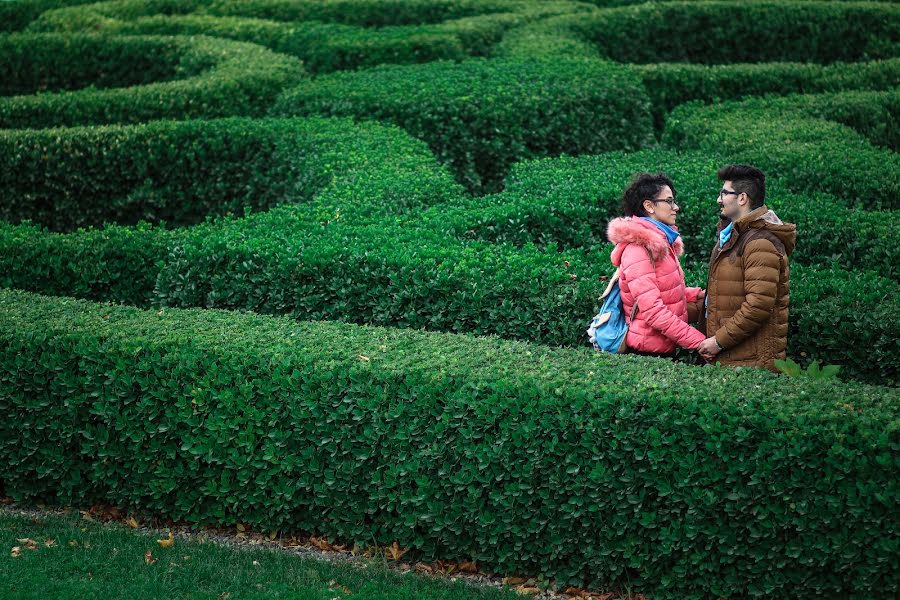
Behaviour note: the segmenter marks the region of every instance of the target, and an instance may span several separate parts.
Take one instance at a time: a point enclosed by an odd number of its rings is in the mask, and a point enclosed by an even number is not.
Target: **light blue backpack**
[[[594,316],[587,331],[587,335],[593,347],[598,351],[616,354],[625,353],[628,349],[625,340],[630,325],[639,310],[636,301],[631,311],[630,316],[626,321],[619,283],[621,269],[617,269],[611,278],[606,290],[599,298],[603,303],[598,314]],[[647,250],[652,263],[654,257]]]

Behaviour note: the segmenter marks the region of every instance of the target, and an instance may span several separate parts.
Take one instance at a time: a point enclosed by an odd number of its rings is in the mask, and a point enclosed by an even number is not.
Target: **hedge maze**
[[[81,505],[104,501],[185,521],[302,530],[363,545],[398,543],[420,559],[473,559],[485,570],[536,575],[556,584],[642,591],[653,598],[873,596],[897,591],[899,430],[900,284],[897,277],[900,182],[900,8],[889,2],[756,1],[302,0],[18,0],[0,4],[0,407],[0,488],[12,497]],[[730,162],[754,163],[769,175],[768,205],[799,229],[792,263],[789,355],[804,366],[814,360],[842,366],[841,381],[593,354],[583,332],[611,270],[605,228],[632,173],[664,170],[676,181],[688,281],[703,286],[716,217],[717,167]]]

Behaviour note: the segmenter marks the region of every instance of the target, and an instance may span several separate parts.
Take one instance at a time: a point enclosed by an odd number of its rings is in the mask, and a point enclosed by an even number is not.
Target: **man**
[[[722,184],[718,199],[721,210],[716,242],[711,255],[706,298],[707,305],[705,330],[708,337],[700,346],[699,353],[707,360],[725,365],[762,367],[775,371],[774,359],[784,359],[787,343],[789,292],[789,271],[788,258],[796,245],[796,225],[783,223],[765,204],[765,176],[759,169],[744,165],[730,165],[720,169],[717,174]]]

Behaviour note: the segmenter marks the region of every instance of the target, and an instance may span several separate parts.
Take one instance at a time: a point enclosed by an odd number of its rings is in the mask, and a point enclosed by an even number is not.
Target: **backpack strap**
[[[629,323],[633,321],[638,311],[638,305],[635,298],[635,302],[632,309],[629,320]],[[643,246],[647,253],[654,271],[655,273],[656,264],[655,266],[655,261],[651,252],[646,246]],[[618,275],[618,269],[617,272]]]

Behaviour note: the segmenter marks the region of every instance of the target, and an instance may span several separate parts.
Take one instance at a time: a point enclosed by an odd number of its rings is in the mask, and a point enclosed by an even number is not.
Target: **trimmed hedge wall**
[[[303,115],[318,114],[382,120],[396,124],[428,143],[439,159],[449,164],[459,180],[472,192],[478,193],[497,189],[511,164],[522,159],[562,153],[593,153],[611,150],[633,150],[652,141],[652,126],[646,93],[638,77],[624,67],[587,60],[551,61],[495,61],[472,60],[457,64],[443,62],[411,66],[386,66],[356,73],[342,73],[323,76],[283,93],[272,111],[274,115]]]
[[[825,94],[818,98],[799,96],[770,99],[754,99],[711,106],[689,104],[678,107],[669,117],[663,139],[665,146],[681,149],[696,149],[717,154],[730,162],[753,164],[761,168],[772,178],[783,178],[796,191],[812,192],[827,190],[851,206],[862,206],[869,209],[897,209],[900,205],[900,163],[895,152],[874,146],[861,135],[867,135],[878,141],[894,144],[897,138],[898,93],[884,92]],[[844,126],[817,116],[843,121]],[[859,128],[860,134],[848,128]]]
[[[345,119],[307,119],[255,120],[234,118],[214,121],[152,122],[144,125],[38,130],[0,131],[0,218],[13,222],[31,219],[56,231],[113,222],[131,225],[142,220],[176,226],[198,223],[210,216],[229,214],[241,216],[245,211],[266,209],[284,202],[303,203],[350,170],[368,169],[389,151],[398,153],[392,164],[423,177],[440,173],[426,147],[401,132],[378,126],[355,126]],[[444,189],[429,188],[428,196],[403,187],[401,169],[391,171],[397,191],[388,205],[375,208],[380,212],[402,211],[460,193],[450,177],[443,175]],[[371,212],[364,207],[356,206],[356,215]],[[372,193],[372,200],[385,197]]]
[[[0,35],[0,96],[16,96],[69,91],[91,86],[99,89],[135,86],[170,80],[177,77],[184,49],[175,39],[151,38],[140,40],[86,36],[63,37],[53,36],[35,44],[33,37],[17,35]],[[180,73],[182,77],[197,73]]]
[[[688,62],[704,64],[729,63],[752,63],[781,61],[826,63],[896,57],[900,52],[900,7],[890,4],[864,3],[773,1],[742,2],[738,8],[734,2],[712,2],[653,2],[598,11],[589,16],[569,17],[570,25],[575,35],[594,44],[602,55],[616,61],[633,63]]]
[[[451,240],[444,229],[415,227],[416,219],[404,217],[395,224],[355,225],[338,216],[327,222],[312,222],[316,207],[284,206],[241,220],[198,226],[169,233],[165,243],[152,246],[158,254],[149,258],[145,239],[154,232],[119,228],[66,235],[43,234],[28,225],[0,227],[0,286],[157,306],[227,308],[290,316],[303,320],[335,320],[464,333],[489,334],[553,345],[584,346],[584,330],[604,284],[600,278],[610,275],[609,246],[558,253],[553,246],[542,252],[534,248]],[[791,346],[794,358],[802,362],[815,358],[843,365],[845,375],[897,386],[900,369],[898,306],[900,284],[865,271],[849,273],[792,266]],[[701,268],[692,278],[693,285],[702,284],[706,277]]]
[[[621,215],[621,194],[633,174],[642,171],[663,171],[673,177],[679,201],[678,226],[685,242],[685,260],[691,264],[705,264],[708,260],[718,216],[715,196],[721,186],[714,173],[727,162],[716,157],[714,152],[679,152],[667,150],[646,150],[632,153],[612,153],[596,156],[554,158],[523,162],[513,166],[503,193],[480,199],[463,200],[449,209],[444,205],[432,207],[423,213],[425,220],[446,227],[461,238],[510,243],[520,246],[530,243],[543,247],[554,243],[565,248],[591,247],[606,244],[606,227],[610,218]],[[845,269],[874,270],[886,278],[895,277],[900,258],[900,249],[891,237],[900,225],[900,211],[862,211],[850,208],[840,199],[828,194],[830,190],[823,186],[813,194],[792,192],[792,179],[769,180],[766,203],[786,221],[797,224],[802,237],[791,259],[797,264],[826,266],[836,262]],[[799,157],[799,165],[809,159]]]
[[[532,572],[565,585],[627,586],[658,598],[867,596],[897,587],[897,572],[889,567],[898,550],[895,498],[900,491],[896,460],[898,391],[837,382],[788,379],[765,372],[694,368],[646,358],[601,356],[588,350],[562,351],[529,344],[324,323],[302,324],[254,315],[211,311],[147,311],[2,291],[0,307],[0,475],[9,494],[18,499],[42,498],[70,505],[102,500],[195,523],[248,524],[261,529],[301,529],[364,545],[397,543],[424,559],[468,557],[499,573]]]
[[[423,26],[396,26],[373,29],[337,23],[324,23],[320,21],[288,22],[197,13],[185,14],[168,14],[169,6],[148,0],[128,0],[93,4],[47,12],[29,26],[29,31],[100,31],[107,34],[141,34],[164,35],[202,34],[256,43],[303,59],[308,70],[318,73],[372,66],[384,63],[416,63],[442,59],[461,60],[470,54],[484,54],[505,30],[523,19],[536,17],[505,13]]]
[[[677,106],[691,100],[700,100],[707,103],[771,94],[806,94],[860,89],[871,90],[890,90],[900,85],[900,58],[848,64],[838,63],[826,66],[808,63],[787,63],[712,65],[661,63],[635,66],[641,75],[653,102],[655,123],[659,131],[663,128],[665,115]]]
[[[2,37],[0,63],[17,64],[16,57],[47,59],[47,62],[25,62],[24,77],[19,77],[17,85],[36,89],[44,81],[56,82],[65,81],[66,73],[82,73],[80,65],[85,63],[84,51],[95,46],[128,49],[127,59],[143,49],[150,56],[158,55],[162,47],[168,56],[178,55],[175,71],[176,80],[126,88],[104,89],[87,88],[75,91],[0,98],[0,128],[42,128],[60,126],[117,123],[132,123],[164,118],[186,119],[236,115],[257,116],[264,114],[274,99],[284,88],[294,84],[306,77],[301,62],[294,58],[274,53],[256,45],[203,37],[136,36],[123,37],[82,34],[12,34]],[[100,55],[104,62],[87,61],[93,68],[86,73],[125,73],[120,52],[111,51]],[[112,86],[117,83],[111,77],[100,77],[103,86]],[[40,75],[40,81],[24,81],[29,74]],[[136,76],[129,74],[123,84],[129,85]],[[80,78],[76,83],[81,86],[91,82]]]

